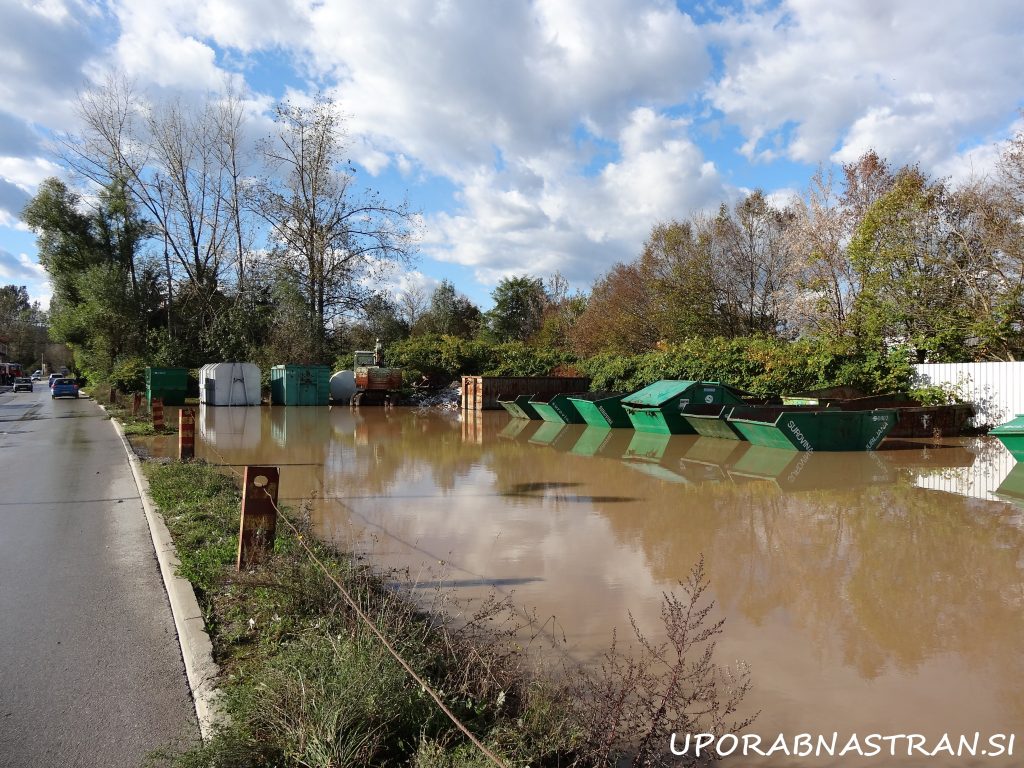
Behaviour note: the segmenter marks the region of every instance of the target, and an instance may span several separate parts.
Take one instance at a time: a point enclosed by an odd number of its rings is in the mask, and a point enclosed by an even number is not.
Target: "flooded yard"
[[[407,567],[412,579],[426,585],[440,580],[460,594],[479,595],[491,585],[553,628],[567,654],[583,663],[595,660],[610,643],[613,628],[628,634],[630,612],[645,631],[657,636],[662,592],[675,589],[702,553],[719,614],[728,620],[719,647],[719,662],[749,664],[754,687],[744,706],[761,713],[752,729],[770,741],[778,734],[857,734],[924,734],[934,743],[942,736],[982,734],[978,757],[747,759],[758,764],[1020,765],[1024,747],[1024,471],[992,438],[905,442],[898,449],[856,454],[792,453],[711,438],[671,437],[510,420],[504,412],[460,414],[377,409],[265,408],[203,408],[196,431],[196,455],[214,463],[279,465],[282,502],[294,506],[311,499],[314,526],[323,538],[368,551],[379,565]],[[980,757],[990,734],[1018,734],[1013,756]],[[155,454],[172,453],[172,437],[141,440]]]

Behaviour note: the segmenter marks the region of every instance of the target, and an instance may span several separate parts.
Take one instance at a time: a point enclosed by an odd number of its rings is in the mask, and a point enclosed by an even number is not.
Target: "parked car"
[[[31,378],[17,378],[14,380],[13,389],[14,392],[23,391],[33,392],[33,384]]]
[[[61,374],[57,373],[50,373],[48,381],[48,386],[52,388],[53,384],[57,379],[62,378]]]
[[[78,385],[74,379],[66,378],[57,378],[50,387],[51,391],[51,400],[60,397],[70,397],[79,398],[79,390]]]

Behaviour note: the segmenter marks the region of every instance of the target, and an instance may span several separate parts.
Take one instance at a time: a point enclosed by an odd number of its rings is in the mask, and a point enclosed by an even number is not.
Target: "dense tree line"
[[[77,189],[55,178],[45,181],[23,215],[39,236],[39,255],[55,286],[49,319],[51,337],[74,347],[82,367],[103,376],[124,358],[192,367],[216,359],[253,359],[265,368],[277,362],[332,362],[348,368],[353,349],[371,349],[379,338],[398,361],[462,359],[470,369],[493,364],[503,370],[582,365],[587,359],[677,351],[696,339],[765,339],[776,343],[813,342],[829,371],[835,359],[857,359],[866,371],[886,371],[894,353],[915,361],[1017,359],[1024,351],[1024,232],[1024,134],[1004,145],[993,177],[957,187],[914,166],[894,167],[871,151],[833,175],[820,169],[804,194],[784,203],[755,191],[714,211],[654,224],[635,260],[616,264],[583,292],[572,293],[564,276],[510,275],[496,284],[491,310],[483,311],[445,279],[431,291],[415,285],[394,296],[380,288],[389,269],[412,262],[417,220],[404,203],[393,203],[357,186],[355,170],[345,162],[345,130],[336,105],[321,98],[308,105],[282,103],[275,108],[273,130],[256,141],[244,103],[229,93],[197,106],[143,103],[124,82],[113,81],[81,98],[82,132],[64,139],[64,161],[85,184]]]

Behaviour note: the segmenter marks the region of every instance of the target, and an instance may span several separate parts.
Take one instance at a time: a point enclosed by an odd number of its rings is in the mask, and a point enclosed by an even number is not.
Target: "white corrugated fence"
[[[979,363],[947,363],[914,365],[921,383],[927,385],[952,385],[958,388],[966,400],[975,404],[978,414],[975,418],[975,424],[993,426],[1006,422],[1018,414],[1024,414],[1024,362],[983,362]]]

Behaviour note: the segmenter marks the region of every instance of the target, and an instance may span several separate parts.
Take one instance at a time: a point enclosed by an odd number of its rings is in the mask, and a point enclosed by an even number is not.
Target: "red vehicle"
[[[0,363],[0,384],[12,384],[15,378],[23,377],[24,373],[21,364],[15,363]]]

